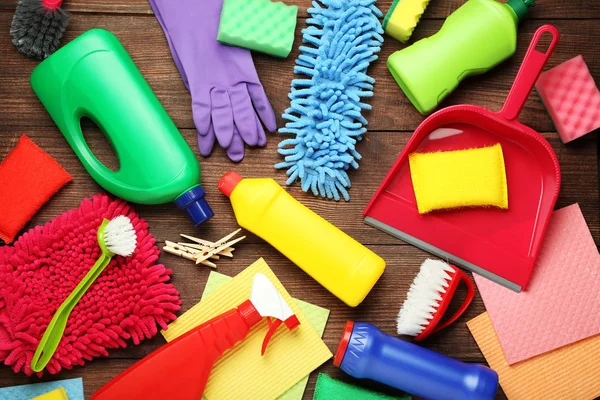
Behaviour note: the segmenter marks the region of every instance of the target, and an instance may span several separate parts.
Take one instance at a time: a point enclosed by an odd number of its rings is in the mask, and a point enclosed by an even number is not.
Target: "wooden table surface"
[[[397,312],[418,269],[427,254],[364,224],[360,214],[414,130],[423,119],[401,92],[385,66],[386,57],[403,45],[387,36],[380,57],[368,71],[377,80],[372,112],[366,113],[370,130],[357,149],[363,156],[359,170],[352,172],[351,202],[327,201],[302,192],[298,185],[286,188],[297,199],[382,256],[388,264],[385,274],[362,305],[354,309],[345,306],[266,243],[251,234],[238,248],[234,259],[219,262],[219,272],[234,276],[259,257],[264,257],[292,295],[330,309],[331,313],[323,339],[334,353],[346,319],[372,322],[388,333],[394,334]],[[102,191],[86,172],[30,88],[29,76],[37,61],[25,58],[10,43],[9,28],[17,0],[0,0],[0,161],[13,148],[22,132],[26,132],[34,141],[55,158],[72,174],[74,180],[58,193],[35,215],[26,228],[43,223],[65,211],[77,207],[83,198]],[[92,28],[101,27],[117,35],[193,149],[197,149],[189,96],[174,65],[164,36],[146,0],[67,0],[64,8],[74,13],[63,44]],[[579,54],[584,56],[593,75],[600,81],[600,0],[539,0],[531,16],[520,28],[517,53],[512,59],[483,76],[467,80],[443,105],[471,103],[499,111],[534,32],[541,24],[552,23],[561,32],[561,40],[548,65],[552,67]],[[230,162],[222,149],[216,149],[210,157],[202,159],[203,185],[216,216],[197,230],[173,204],[149,207],[137,205],[136,210],[149,222],[151,231],[160,242],[176,239],[180,232],[215,240],[236,229],[236,223],[228,200],[217,191],[216,184],[222,174],[233,168],[246,177],[272,177],[284,186],[286,174],[272,168],[281,159],[275,149],[281,137],[272,133],[266,148],[248,150],[245,159],[237,165]],[[597,153],[597,135],[589,135],[568,145],[563,145],[536,95],[531,95],[520,120],[542,133],[555,149],[561,165],[563,182],[556,208],[579,202],[597,245],[600,241]],[[288,94],[302,29],[306,24],[308,0],[284,0],[301,6],[294,50],[287,59],[281,60],[258,54],[254,56],[256,68],[277,116],[288,107]],[[111,352],[108,358],[95,360],[84,366],[43,380],[83,376],[87,398],[102,385],[130,365],[165,342],[160,335],[142,344]],[[456,324],[423,344],[429,348],[464,361],[486,363],[465,323],[486,310],[478,294],[474,303]],[[173,270],[173,282],[181,294],[183,312],[199,300],[209,273],[208,269],[164,253],[159,260]],[[426,37],[437,31],[447,16],[464,0],[433,0],[414,34],[415,39]],[[98,130],[84,123],[87,142],[102,161],[114,165],[115,157]],[[8,367],[0,368],[0,387],[35,382],[37,378],[15,375]],[[352,381],[329,361],[317,370],[347,381]],[[304,399],[312,399],[317,372],[311,375]],[[379,7],[386,13],[392,0],[379,0]],[[365,386],[396,393],[382,386],[366,382]],[[498,398],[505,399],[500,390]],[[278,126],[284,125],[279,117]]]

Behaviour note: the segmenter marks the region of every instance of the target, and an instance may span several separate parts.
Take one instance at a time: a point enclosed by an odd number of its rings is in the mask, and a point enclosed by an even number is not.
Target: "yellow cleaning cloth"
[[[419,213],[423,214],[435,210],[479,206],[493,206],[504,209],[508,209],[508,198],[505,167],[501,145],[497,144],[493,146],[482,148],[442,152],[422,153],[413,153],[409,155],[410,170]]]
[[[330,351],[310,324],[296,303],[287,292],[263,259],[261,258],[215,292],[183,314],[162,333],[167,341],[171,341],[193,328],[218,315],[236,307],[249,298],[253,278],[256,273],[261,273],[268,277],[299,319],[301,325],[292,332],[282,325],[271,340],[264,356],[260,355],[262,342],[268,330],[266,319],[251,330],[247,338],[226,354],[215,364],[207,384],[204,395],[209,400],[275,399],[333,356]]]
[[[486,312],[468,322],[467,325],[490,366],[498,373],[500,384],[509,400],[536,400],[565,399],[591,400],[600,396],[600,370],[597,365],[600,358],[600,336],[595,336],[515,364],[511,366],[508,365],[488,313]]]
[[[69,400],[66,392],[64,388],[58,388],[42,395],[36,397],[30,400]]]

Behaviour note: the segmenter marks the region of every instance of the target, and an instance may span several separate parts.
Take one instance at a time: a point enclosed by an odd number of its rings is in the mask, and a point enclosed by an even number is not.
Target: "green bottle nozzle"
[[[527,17],[529,12],[529,8],[535,6],[535,0],[508,0],[507,5],[512,8],[516,15],[520,24],[523,20]]]

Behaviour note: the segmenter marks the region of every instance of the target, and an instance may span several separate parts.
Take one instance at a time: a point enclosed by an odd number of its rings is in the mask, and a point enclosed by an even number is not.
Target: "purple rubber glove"
[[[222,45],[216,41],[222,4],[222,0],[148,0],[167,38],[174,60],[186,86],[191,93],[194,122],[198,131],[198,143],[201,155],[206,156],[211,153],[216,139],[221,147],[226,148],[230,160],[238,162],[244,158],[244,143],[253,146],[266,146],[266,136],[260,120],[264,123],[267,129],[272,132],[276,130],[275,115],[257,75],[250,52],[245,49]]]

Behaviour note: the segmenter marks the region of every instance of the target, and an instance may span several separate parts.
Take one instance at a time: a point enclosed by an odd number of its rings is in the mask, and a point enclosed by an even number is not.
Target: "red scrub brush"
[[[60,41],[69,22],[70,18],[70,14],[61,8],[63,0],[19,0],[11,26],[10,32],[13,39],[13,43],[19,51],[28,56],[39,59],[44,59],[50,55],[58,48]]]
[[[401,308],[398,316],[397,327],[398,334],[414,336],[417,341],[422,340],[431,334],[448,326],[458,319],[466,310],[472,301],[475,293],[474,285],[467,275],[459,269],[445,262],[438,260],[427,259],[421,266],[420,271],[410,287],[407,297]],[[439,324],[451,301],[461,280],[465,282],[467,289],[467,293],[462,304],[456,313],[443,322]]]

